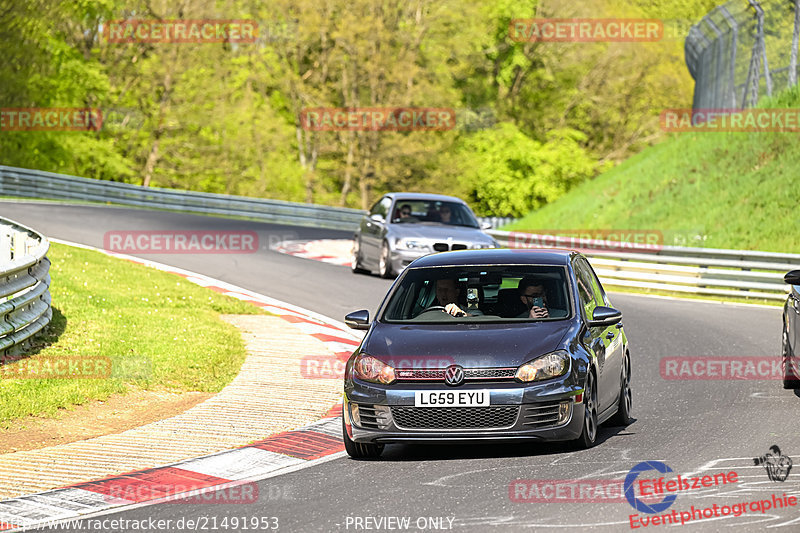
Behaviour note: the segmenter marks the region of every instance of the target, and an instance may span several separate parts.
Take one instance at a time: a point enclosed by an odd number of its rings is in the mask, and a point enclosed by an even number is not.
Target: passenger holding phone
[[[525,305],[527,310],[520,314],[517,318],[549,318],[549,312],[547,308],[547,298],[545,289],[540,280],[532,277],[525,277],[520,280],[518,287],[520,299]]]

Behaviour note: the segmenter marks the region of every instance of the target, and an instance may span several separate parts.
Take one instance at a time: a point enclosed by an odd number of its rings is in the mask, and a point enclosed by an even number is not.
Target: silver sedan
[[[351,265],[353,272],[360,273],[376,269],[383,278],[390,278],[399,273],[416,258],[432,253],[452,250],[494,248],[498,247],[497,241],[483,231],[490,225],[481,226],[472,211],[464,201],[450,196],[415,193],[388,193],[372,206],[368,214],[364,216],[355,234]]]

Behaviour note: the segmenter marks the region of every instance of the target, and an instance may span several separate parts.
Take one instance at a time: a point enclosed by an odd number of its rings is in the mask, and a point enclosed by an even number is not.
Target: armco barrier
[[[698,294],[783,300],[788,288],[782,281],[783,273],[800,267],[800,255],[765,252],[665,246],[654,252],[642,253],[624,252],[622,246],[605,251],[595,250],[587,253],[603,283],[610,286],[633,287]],[[117,204],[232,216],[240,216],[278,223],[354,231],[365,212],[359,210],[216,194],[143,187],[134,185],[76,177],[40,171],[0,166],[0,196],[10,196],[106,202]],[[491,230],[490,234],[503,246],[515,245],[509,241],[510,232]],[[485,218],[480,220],[495,225],[509,223],[509,219]],[[575,247],[575,239],[567,237],[563,242],[564,247]]]
[[[597,249],[596,241],[549,235],[522,234],[518,232],[492,231],[492,235],[502,247],[518,247],[515,238],[521,236],[520,242],[546,242],[566,247],[581,249],[589,258],[601,282],[607,286],[634,287],[694,294],[783,300],[790,287],[783,282],[783,276],[787,271],[800,268],[800,254],[790,254],[766,252],[669,246],[660,246],[645,253],[625,252],[625,246],[607,246],[608,249]]]
[[[0,196],[10,196],[104,202],[127,205],[175,210],[198,213],[240,216],[272,222],[337,229],[352,230],[356,228],[364,213],[359,210],[245,197],[138,186],[129,184],[76,177],[34,170],[0,166]]]
[[[301,226],[306,226],[355,231],[365,212],[361,210],[238,196],[137,186],[131,184],[84,178],[35,170],[0,166],[0,196],[9,196],[103,202],[110,202],[115,204],[157,208],[199,213],[246,217],[266,221]],[[494,227],[510,223],[513,219],[505,217],[480,218],[480,222],[487,222]]]
[[[13,351],[24,350],[29,340],[49,323],[52,317],[51,300],[49,291],[50,281],[49,271],[50,263],[46,256],[49,246],[48,239],[35,231],[10,220],[0,218],[0,355]]]

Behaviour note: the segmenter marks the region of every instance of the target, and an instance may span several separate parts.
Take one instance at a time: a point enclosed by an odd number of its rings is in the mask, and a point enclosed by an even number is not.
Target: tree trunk
[[[347,153],[344,180],[341,193],[340,204],[342,206],[346,206],[347,202],[347,196],[351,189],[352,173],[352,168],[354,156],[355,136],[351,133],[348,137],[348,151]]]
[[[156,138],[153,143],[145,164],[144,172],[144,176],[142,186],[145,187],[149,187],[151,180],[153,171],[156,163],[158,159],[159,151],[159,140],[160,139]]]

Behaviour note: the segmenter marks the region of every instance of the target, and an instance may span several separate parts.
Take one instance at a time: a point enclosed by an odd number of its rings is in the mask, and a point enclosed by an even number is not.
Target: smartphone
[[[532,299],[532,307],[544,307],[544,298],[542,297],[537,297]]]

